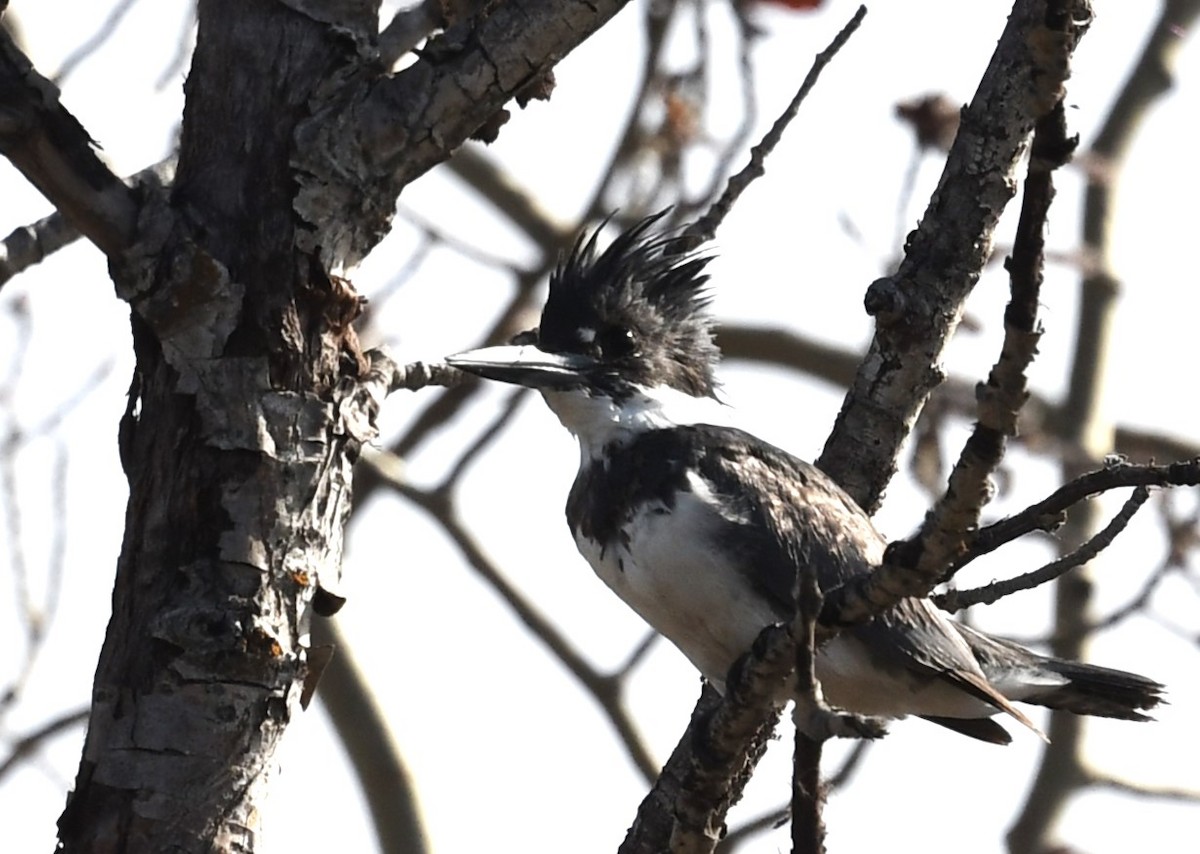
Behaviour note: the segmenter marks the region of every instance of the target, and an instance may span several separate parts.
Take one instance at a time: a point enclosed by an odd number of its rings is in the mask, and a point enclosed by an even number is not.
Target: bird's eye
[[[636,348],[634,333],[630,329],[623,327],[610,327],[601,332],[596,342],[601,352],[606,359],[621,358],[632,354]]]

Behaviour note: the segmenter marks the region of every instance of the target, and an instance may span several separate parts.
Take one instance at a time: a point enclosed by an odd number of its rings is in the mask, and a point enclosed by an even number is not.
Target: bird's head
[[[617,406],[660,389],[700,399],[715,396],[714,366],[718,357],[708,308],[705,267],[710,257],[677,250],[678,237],[651,231],[666,211],[642,220],[618,236],[602,253],[597,250],[598,229],[589,236],[582,234],[551,275],[548,296],[538,328],[518,335],[510,345],[489,347],[458,354],[447,359],[451,365],[487,378],[543,390],[555,411],[557,394],[611,401]]]

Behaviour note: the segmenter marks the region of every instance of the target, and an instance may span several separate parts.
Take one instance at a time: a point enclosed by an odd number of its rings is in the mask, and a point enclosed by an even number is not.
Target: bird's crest
[[[714,393],[712,369],[720,353],[714,343],[705,268],[711,257],[679,249],[679,235],[650,231],[665,214],[666,210],[642,220],[619,235],[602,253],[597,251],[597,239],[603,224],[589,235],[581,234],[570,251],[561,258],[550,280],[549,296],[542,314],[538,345],[553,352],[584,352],[597,356],[628,380],[645,385],[665,384],[699,397]]]

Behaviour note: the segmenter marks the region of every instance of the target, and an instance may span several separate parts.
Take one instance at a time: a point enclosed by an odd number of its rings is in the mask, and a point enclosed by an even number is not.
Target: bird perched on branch
[[[861,508],[822,471],[746,432],[727,425],[727,409],[716,400],[715,368],[719,355],[708,310],[706,256],[677,251],[677,237],[652,232],[660,214],[637,223],[599,253],[596,233],[581,237],[556,267],[538,329],[519,335],[513,344],[459,353],[447,362],[484,378],[535,388],[579,443],[582,461],[567,503],[567,520],[579,550],[606,585],[681,651],[719,689],[731,666],[767,625],[792,619],[797,572],[813,572],[824,591],[878,565],[887,543]],[[1134,674],[1047,657],[953,621],[925,599],[907,599],[884,614],[835,636],[818,651],[815,669],[827,702],[854,713],[892,718],[916,715],[973,738],[1007,744],[1012,738],[991,716],[1003,712],[1037,732],[1014,700],[1090,715],[1137,720],[1161,701],[1162,685]]]

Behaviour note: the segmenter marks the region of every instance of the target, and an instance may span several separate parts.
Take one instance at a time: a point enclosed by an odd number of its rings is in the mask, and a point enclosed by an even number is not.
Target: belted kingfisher
[[[719,690],[730,667],[767,625],[791,619],[796,573],[813,571],[823,591],[879,564],[887,543],[863,510],[823,471],[728,423],[728,409],[717,400],[714,370],[718,359],[706,285],[708,256],[677,250],[676,237],[651,231],[660,214],[637,223],[598,253],[598,230],[580,238],[556,266],[538,329],[517,335],[512,344],[468,351],[446,359],[451,365],[486,378],[535,388],[580,444],[581,464],[567,501],[566,516],[577,547],[603,582],[660,633],[672,641]],[[925,599],[911,598],[865,624],[842,632],[818,650],[816,672],[827,702],[854,713],[892,718],[916,715],[980,741],[1006,744],[1012,737],[991,717],[1001,711],[1038,732],[1012,700],[1083,714],[1137,720],[1161,701],[1162,685],[1135,674],[1047,657],[953,621]]]

